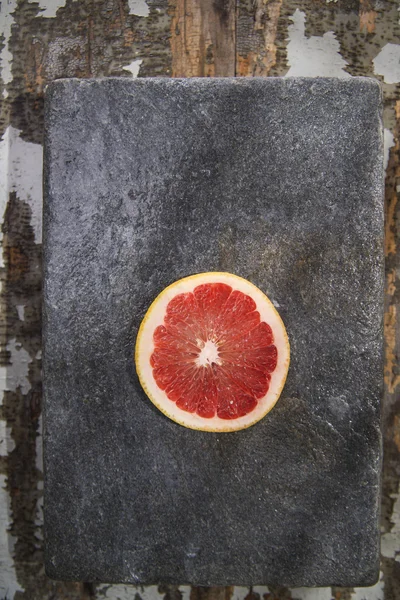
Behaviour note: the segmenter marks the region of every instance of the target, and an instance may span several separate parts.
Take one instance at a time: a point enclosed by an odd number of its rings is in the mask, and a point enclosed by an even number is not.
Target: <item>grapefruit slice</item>
[[[140,382],[149,399],[169,418],[186,427],[205,431],[224,432],[247,428],[262,419],[276,403],[284,386],[290,361],[289,342],[283,322],[270,300],[258,288],[248,281],[230,273],[211,272],[194,275],[177,281],[162,291],[149,308],[140,326],[137,338],[135,354],[136,368]]]

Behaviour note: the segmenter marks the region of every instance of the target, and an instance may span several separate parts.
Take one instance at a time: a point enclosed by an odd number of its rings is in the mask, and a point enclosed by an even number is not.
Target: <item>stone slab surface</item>
[[[362,586],[374,583],[378,575],[378,523],[381,462],[379,412],[382,383],[383,252],[383,159],[380,88],[375,81],[357,78],[345,80],[323,79],[60,80],[48,87],[46,103],[44,254],[45,531],[47,574],[58,579],[141,583],[326,585]],[[248,430],[226,435],[188,430],[165,418],[147,399],[138,382],[132,358],[137,328],[152,299],[168,284],[189,274],[213,270],[233,272],[252,281],[273,299],[288,329],[293,359],[284,393],[270,415]]]

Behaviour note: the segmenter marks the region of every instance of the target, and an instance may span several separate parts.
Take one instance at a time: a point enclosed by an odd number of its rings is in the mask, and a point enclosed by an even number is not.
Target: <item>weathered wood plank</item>
[[[275,65],[277,60],[277,50],[276,41],[279,19],[282,7],[282,0],[243,0],[239,0],[238,7],[236,57],[236,76],[268,76]]]
[[[235,35],[236,19],[235,0],[173,0],[170,5],[172,14],[171,29],[172,77],[222,77],[235,75]]]
[[[385,432],[384,484],[382,501],[383,551],[382,565],[386,598],[399,598],[400,581],[399,564],[388,548],[396,539],[396,524],[400,516],[395,504],[399,496],[400,420],[399,381],[399,267],[398,234],[399,213],[398,190],[400,155],[399,141],[400,83],[385,83],[382,76],[375,71],[373,60],[387,43],[400,44],[399,1],[379,0],[351,0],[344,2],[326,2],[322,0],[238,0],[237,9],[232,0],[214,3],[210,0],[148,0],[148,11],[145,2],[123,0],[41,1],[40,6],[60,6],[52,18],[40,16],[39,3],[9,0],[1,4],[0,15],[13,23],[9,47],[12,58],[12,81],[0,81],[0,91],[7,87],[9,96],[1,102],[0,131],[2,135],[11,124],[20,140],[33,145],[15,148],[13,160],[25,165],[24,179],[36,179],[41,164],[32,157],[32,149],[41,145],[43,88],[54,77],[128,75],[140,67],[139,76],[168,76],[285,75],[291,66],[296,54],[304,67],[318,56],[323,68],[341,60],[343,74],[376,76],[383,82],[385,101],[385,127],[393,136],[395,146],[390,149],[386,186],[387,238],[386,350],[384,418]],[[7,221],[4,225],[2,284],[2,312],[0,328],[1,364],[14,376],[22,377],[18,351],[24,350],[33,361],[28,366],[29,391],[20,388],[6,392],[1,414],[14,448],[0,457],[0,471],[6,479],[15,545],[13,553],[18,580],[25,591],[17,593],[16,598],[30,600],[54,598],[134,597],[135,591],[114,591],[108,586],[91,586],[80,584],[61,584],[48,581],[41,570],[40,511],[41,472],[36,465],[40,417],[40,241],[33,236],[34,211],[41,211],[21,182],[21,171],[15,171],[19,186],[16,196],[8,196]],[[181,600],[182,592],[164,585],[158,594],[169,600]],[[296,592],[277,588],[271,591],[267,599],[296,597]],[[304,32],[293,26],[296,9],[306,18]],[[349,600],[353,591],[332,589],[332,597]],[[260,594],[251,591],[247,600],[260,600]],[[139,5],[145,17],[136,15],[132,5]],[[369,598],[382,599],[382,593],[375,589]],[[19,317],[17,306],[24,307],[23,321]],[[14,11],[14,17],[4,17],[5,11]]]

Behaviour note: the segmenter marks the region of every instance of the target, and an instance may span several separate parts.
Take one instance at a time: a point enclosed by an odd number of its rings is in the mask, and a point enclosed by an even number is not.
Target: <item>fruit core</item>
[[[221,364],[219,357],[218,348],[217,344],[213,341],[209,339],[205,342],[199,339],[197,342],[200,352],[196,360],[196,364],[200,367],[204,367],[214,364]]]

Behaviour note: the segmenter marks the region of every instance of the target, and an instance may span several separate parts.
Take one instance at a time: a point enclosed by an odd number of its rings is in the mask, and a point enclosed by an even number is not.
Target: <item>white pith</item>
[[[261,419],[274,405],[280,396],[287,374],[290,358],[290,353],[287,335],[283,322],[272,303],[258,288],[248,281],[230,273],[220,273],[214,272],[195,275],[180,280],[165,289],[156,299],[150,307],[140,327],[137,339],[135,355],[136,367],[142,386],[152,402],[166,415],[173,420],[187,427],[206,431],[223,432],[239,430],[248,427]],[[191,292],[199,285],[209,283],[224,283],[252,297],[255,302],[261,320],[269,324],[272,329],[278,353],[277,367],[271,375],[270,387],[266,395],[258,401],[256,408],[248,414],[233,420],[220,419],[217,415],[207,420],[194,413],[189,413],[177,407],[158,386],[153,376],[152,368],[150,364],[150,357],[154,350],[153,333],[156,327],[163,324],[167,306],[171,299],[181,293]],[[210,364],[218,351],[212,341],[201,349],[198,361],[203,360],[205,365]]]
[[[220,364],[218,349],[217,345],[211,340],[207,340],[205,343],[199,340],[198,345],[201,350],[196,362],[199,367],[204,367],[213,363]]]

